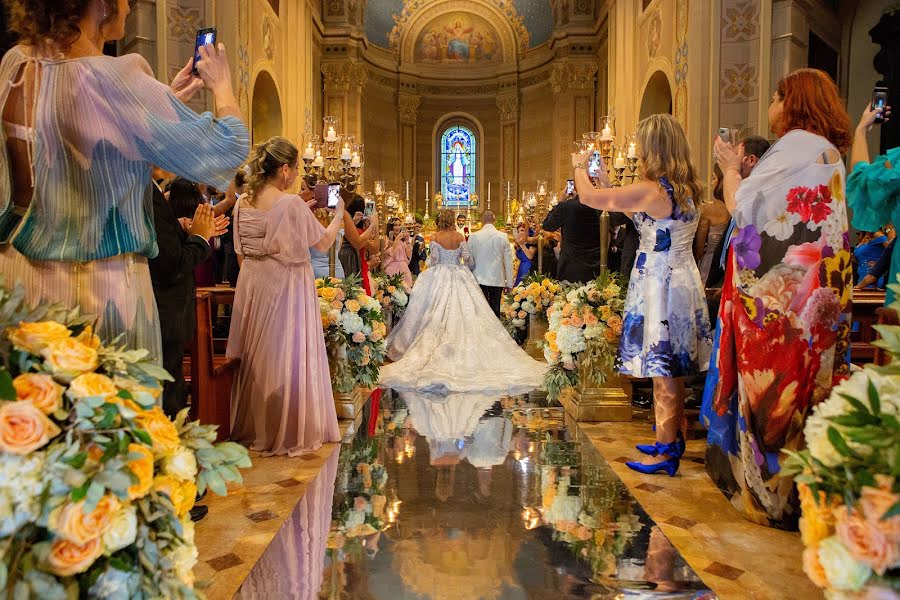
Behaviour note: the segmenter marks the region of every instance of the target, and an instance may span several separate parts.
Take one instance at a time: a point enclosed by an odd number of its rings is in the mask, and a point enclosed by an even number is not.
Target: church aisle
[[[382,598],[389,599],[566,598],[618,597],[622,592],[635,597],[714,598],[594,447],[560,409],[533,408],[521,401],[471,394],[441,398],[385,393],[379,413],[373,417],[365,408],[361,429],[326,459],[325,465],[244,581],[237,598]]]

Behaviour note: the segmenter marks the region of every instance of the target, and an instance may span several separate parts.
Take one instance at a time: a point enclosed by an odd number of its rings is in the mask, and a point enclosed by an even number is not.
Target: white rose
[[[820,564],[821,564],[830,584],[837,589],[855,591],[860,590],[869,578],[872,572],[870,567],[857,561],[848,550],[840,541],[837,536],[832,536],[821,541],[818,550]]]
[[[343,331],[348,334],[352,334],[362,330],[364,323],[362,319],[357,313],[349,312],[342,313],[340,317],[340,325]]]
[[[362,525],[365,521],[365,514],[363,511],[351,510],[349,514],[345,523],[345,526],[348,530],[359,525]]]
[[[135,506],[124,506],[115,513],[112,518],[108,529],[103,535],[103,542],[106,554],[110,555],[133,544],[135,540],[137,532],[137,514]]]
[[[182,446],[172,455],[164,459],[162,466],[164,474],[173,476],[182,480],[193,480],[197,474],[197,464],[195,454],[189,449]]]
[[[195,526],[194,522],[190,518],[188,514],[182,521],[182,525],[183,531],[182,537],[187,544],[194,545],[195,541]]]
[[[175,573],[179,580],[189,587],[193,587],[194,579],[193,568],[198,560],[198,551],[195,545],[191,544],[181,544],[174,549],[169,555],[169,559],[172,563]]]

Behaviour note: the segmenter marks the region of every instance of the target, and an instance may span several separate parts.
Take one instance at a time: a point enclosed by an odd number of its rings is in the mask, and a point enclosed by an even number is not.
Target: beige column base
[[[349,393],[341,393],[333,390],[335,406],[338,420],[348,419],[355,419],[373,391],[364,387],[358,387]]]
[[[580,387],[566,389],[560,396],[560,401],[566,411],[577,421],[594,422],[627,422],[632,420],[632,387],[630,381],[616,372],[608,373],[604,384],[597,384],[582,374]]]

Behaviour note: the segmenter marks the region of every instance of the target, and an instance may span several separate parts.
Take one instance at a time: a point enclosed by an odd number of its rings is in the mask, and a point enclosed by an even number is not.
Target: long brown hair
[[[455,220],[456,218],[453,211],[448,209],[442,209],[437,215],[435,220],[436,228],[441,231],[455,230]]]
[[[794,71],[779,81],[776,92],[783,102],[783,110],[781,118],[778,123],[773,123],[773,130],[779,137],[794,129],[801,129],[824,137],[836,147],[842,154],[846,152],[851,142],[850,119],[844,103],[835,84],[827,73],[818,69],[803,68]]]
[[[49,42],[62,52],[68,51],[81,34],[79,23],[92,4],[92,0],[4,0],[9,16],[9,29],[20,36],[20,41],[37,46]],[[118,4],[116,0],[103,0],[107,22],[118,15]]]
[[[253,204],[256,195],[264,186],[268,180],[284,165],[294,166],[298,164],[299,152],[296,146],[284,137],[275,136],[266,141],[253,147],[248,164],[248,174],[245,186],[248,202]]]
[[[684,131],[681,125],[673,116],[666,114],[654,114],[638,122],[636,133],[640,155],[643,165],[644,178],[655,181],[663,177],[667,178],[674,190],[674,199],[682,213],[691,214],[696,213],[696,206],[703,202],[702,196],[703,186],[690,158],[690,148]]]

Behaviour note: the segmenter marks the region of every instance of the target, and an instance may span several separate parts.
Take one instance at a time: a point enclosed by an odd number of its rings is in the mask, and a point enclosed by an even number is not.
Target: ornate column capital
[[[598,69],[597,63],[593,61],[587,62],[568,63],[568,82],[570,89],[577,90],[593,90]]]
[[[398,95],[398,106],[401,122],[408,123],[416,123],[417,117],[417,111],[421,102],[421,96],[400,92]]]
[[[368,72],[366,68],[363,64],[352,62],[324,62],[321,67],[322,73],[325,79],[324,85],[325,91],[336,92],[345,92],[350,91],[351,83],[355,84],[356,90],[361,92],[363,88],[368,80]]]
[[[516,121],[518,117],[518,109],[519,105],[518,92],[497,96],[496,100],[496,104],[500,114],[500,119],[501,123],[505,122]]]
[[[558,94],[563,91],[567,82],[566,77],[566,64],[562,62],[552,64],[550,69],[549,80],[553,93]]]

